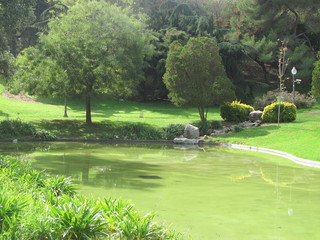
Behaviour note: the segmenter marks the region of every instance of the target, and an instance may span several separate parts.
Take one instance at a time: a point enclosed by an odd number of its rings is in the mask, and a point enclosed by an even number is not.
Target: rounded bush
[[[295,120],[296,118],[297,108],[294,104],[286,102],[275,102],[265,107],[262,116],[262,120],[265,122],[277,122],[278,120],[278,105],[280,105],[280,122],[291,122]]]
[[[234,122],[243,122],[248,120],[250,112],[254,111],[254,109],[252,106],[245,104],[244,104],[239,101],[234,101],[230,103],[226,103],[220,106],[220,114],[223,119],[227,121]]]

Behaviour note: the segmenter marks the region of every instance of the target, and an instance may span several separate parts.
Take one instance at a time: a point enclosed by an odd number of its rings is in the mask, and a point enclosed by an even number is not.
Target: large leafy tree
[[[142,69],[145,56],[152,51],[149,44],[151,36],[146,28],[143,16],[134,15],[129,9],[123,9],[103,1],[78,1],[74,6],[70,7],[67,13],[50,21],[48,34],[43,34],[40,38],[38,47],[46,57],[41,61],[48,61],[48,58],[53,61],[52,65],[57,67],[52,67],[52,71],[63,71],[64,73],[55,74],[61,76],[66,75],[68,85],[66,89],[72,89],[75,93],[80,94],[85,96],[86,108],[86,122],[91,124],[91,98],[94,93],[112,93],[118,96],[125,97],[135,93],[135,86],[143,77]],[[61,78],[56,78],[56,84],[61,85]],[[41,62],[35,61],[35,65],[41,66]],[[38,66],[28,66],[29,69]],[[47,81],[44,77],[43,81]]]
[[[164,76],[164,81],[169,91],[169,97],[175,105],[185,105],[185,104],[197,107],[199,112],[200,118],[204,122],[207,118],[208,107],[221,104],[222,102],[230,100],[234,98],[234,93],[233,86],[230,80],[227,78],[224,67],[221,63],[221,58],[219,54],[219,49],[215,39],[204,37],[198,38],[190,38],[186,45],[183,45],[178,41],[173,42],[170,46],[169,52],[166,64],[166,72]]]

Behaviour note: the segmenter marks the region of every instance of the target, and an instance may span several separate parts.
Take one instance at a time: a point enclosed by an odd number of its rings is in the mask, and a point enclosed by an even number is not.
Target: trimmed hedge
[[[234,101],[232,102],[226,103],[220,106],[220,114],[223,119],[227,121],[234,122],[243,122],[248,120],[249,118],[249,113],[255,110],[254,109],[252,106],[245,104],[244,104],[239,101]]]
[[[297,112],[297,108],[294,104],[286,102],[275,102],[265,107],[262,116],[262,120],[265,122],[277,122],[278,120],[278,106],[280,103],[280,122],[291,122],[295,120],[296,118]]]

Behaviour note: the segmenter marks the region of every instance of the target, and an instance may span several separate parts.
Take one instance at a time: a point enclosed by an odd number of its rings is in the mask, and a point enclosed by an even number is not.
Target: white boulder
[[[184,137],[188,138],[189,139],[195,139],[199,138],[200,134],[199,132],[199,128],[196,127],[190,124],[188,124],[185,126],[184,133]]]

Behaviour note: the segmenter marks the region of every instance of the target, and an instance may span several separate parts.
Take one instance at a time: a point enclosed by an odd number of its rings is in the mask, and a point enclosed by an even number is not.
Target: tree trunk
[[[64,102],[64,116],[62,117],[68,117],[67,110],[67,98],[65,95]]]
[[[250,58],[254,61],[261,67],[264,77],[264,82],[267,83],[268,83],[268,72],[264,63],[265,62],[260,61],[260,60],[249,55]]]
[[[198,110],[200,117],[201,121],[206,121],[206,117],[205,108],[202,106],[200,106],[199,105]]]
[[[205,121],[207,121],[208,109],[208,107],[205,107]]]
[[[257,61],[257,62],[261,68],[263,72],[264,78],[264,82],[267,83],[268,83],[268,79],[267,78],[268,72],[266,68],[264,63],[260,61]]]
[[[295,20],[293,30],[294,37],[295,36],[297,35],[297,31],[299,19],[299,15],[298,14],[294,9],[290,7],[291,6],[287,4],[283,4],[295,15]]]
[[[87,93],[86,96],[86,123],[88,124],[92,124],[91,113],[91,97],[90,93]]]

